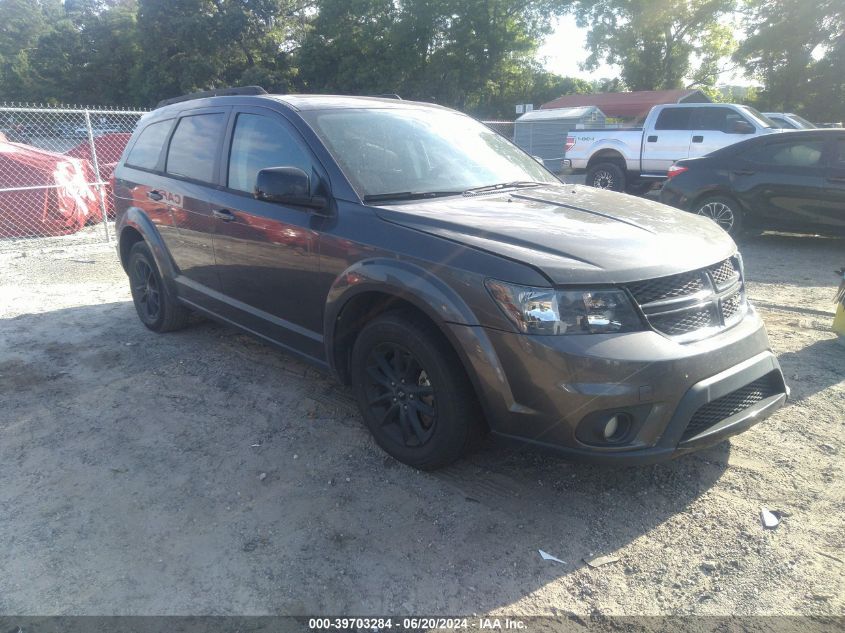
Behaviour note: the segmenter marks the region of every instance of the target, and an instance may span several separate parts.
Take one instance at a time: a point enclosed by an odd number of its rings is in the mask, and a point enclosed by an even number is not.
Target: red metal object
[[[131,133],[112,133],[94,137],[94,144],[97,156],[97,164],[99,168],[99,181],[107,183],[103,185],[106,208],[108,217],[113,218],[114,214],[113,189],[110,180],[117,164],[127,144],[131,137]],[[67,151],[65,155],[87,160],[93,167],[93,158],[89,142],[87,140]]]
[[[131,137],[131,133],[112,133],[94,137],[94,146],[96,151],[101,181],[108,181],[127,144]],[[89,142],[86,140],[68,151],[65,155],[88,160],[93,164],[93,158]]]
[[[0,238],[28,236],[52,236],[76,232],[86,224],[98,222],[102,219],[97,193],[91,183],[94,178],[94,170],[88,160],[64,155],[21,144],[0,141]]]

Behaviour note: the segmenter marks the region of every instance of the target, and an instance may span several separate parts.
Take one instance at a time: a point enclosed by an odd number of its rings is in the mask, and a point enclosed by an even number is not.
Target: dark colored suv
[[[120,258],[128,274],[137,312],[146,327],[159,333],[184,326],[190,309],[230,323],[330,370],[353,388],[365,421],[378,443],[395,458],[419,468],[436,468],[457,459],[483,431],[559,451],[569,456],[623,463],[654,461],[715,443],[762,420],[786,401],[786,387],[760,318],[746,300],[742,263],[733,241],[712,222],[653,202],[587,187],[565,185],[513,144],[467,116],[441,107],[393,99],[262,94],[257,90],[234,90],[231,96],[197,96],[161,106],[142,119],[114,174]]]

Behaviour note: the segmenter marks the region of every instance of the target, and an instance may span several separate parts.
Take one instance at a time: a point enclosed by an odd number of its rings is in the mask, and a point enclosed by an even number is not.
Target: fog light
[[[582,443],[594,446],[620,446],[631,439],[638,429],[641,422],[647,418],[651,409],[651,405],[640,405],[628,411],[611,410],[596,411],[584,417],[576,428],[576,437]]]
[[[603,435],[606,440],[611,440],[617,432],[619,428],[619,424],[618,415],[612,416],[605,425],[603,431]]]

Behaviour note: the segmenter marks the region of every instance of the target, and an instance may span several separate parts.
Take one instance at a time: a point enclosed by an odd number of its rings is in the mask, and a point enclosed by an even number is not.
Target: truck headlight
[[[522,286],[488,279],[485,283],[492,296],[519,331],[528,334],[563,335],[617,333],[644,330],[644,325],[624,291],[617,289],[594,289],[560,290]]]

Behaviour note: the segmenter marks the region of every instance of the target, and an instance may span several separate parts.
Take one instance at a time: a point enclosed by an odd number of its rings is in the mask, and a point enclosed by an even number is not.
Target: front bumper
[[[712,445],[765,419],[786,401],[787,391],[777,359],[770,350],[766,331],[752,308],[742,322],[714,337],[693,343],[679,344],[653,331],[616,335],[565,336],[527,336],[488,329],[452,326],[465,349],[472,338],[469,356],[476,384],[492,433],[506,439],[553,450],[573,459],[624,464],[654,462]],[[584,440],[586,427],[621,412],[632,422],[626,435],[612,442]],[[725,408],[725,417],[718,419],[719,401],[762,378],[770,382],[770,391],[740,410]],[[689,425],[707,403],[715,403],[717,419],[700,429]]]

